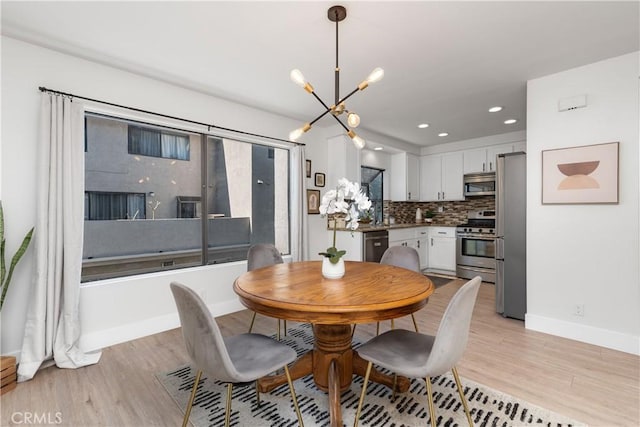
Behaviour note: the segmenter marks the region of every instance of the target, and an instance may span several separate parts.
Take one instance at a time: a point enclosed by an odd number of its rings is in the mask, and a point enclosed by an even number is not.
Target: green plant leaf
[[[1,261],[0,281],[2,292],[0,298],[0,311],[1,311],[10,283],[14,270],[16,266],[26,251],[31,241],[34,230],[33,228],[26,234],[19,248],[11,259],[8,272],[6,271],[5,254],[4,223],[4,218],[2,206],[0,201],[0,235],[1,239],[0,248]]]
[[[337,251],[331,258],[330,256],[330,261],[332,264],[336,264],[339,262],[340,258],[346,254],[346,251],[344,250],[339,250],[341,251]]]

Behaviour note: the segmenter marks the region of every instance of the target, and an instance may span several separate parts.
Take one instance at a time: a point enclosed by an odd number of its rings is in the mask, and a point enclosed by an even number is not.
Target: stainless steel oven
[[[456,234],[456,273],[458,277],[467,278],[474,278],[477,274],[481,276],[483,281],[495,283],[496,259],[495,261],[496,247],[495,222],[495,212],[491,211],[469,211],[468,216],[468,222],[457,227]]]

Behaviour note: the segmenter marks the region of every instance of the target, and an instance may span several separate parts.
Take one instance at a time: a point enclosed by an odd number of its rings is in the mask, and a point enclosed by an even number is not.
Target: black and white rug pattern
[[[461,378],[474,424],[478,426],[571,426],[583,424],[469,380]],[[372,382],[368,385],[360,421],[360,426],[375,426],[402,427],[430,425],[425,381],[413,380],[408,393],[398,394],[393,402],[390,388]],[[257,405],[254,384],[233,387],[231,426],[288,427],[298,425],[288,386],[284,384],[271,392],[261,394],[261,404]],[[203,374],[191,414],[190,420],[195,427],[224,426],[226,385],[208,378]],[[467,426],[468,422],[452,375],[448,374],[432,379],[437,426]],[[328,395],[317,389],[311,375],[294,381],[294,385],[306,427],[329,426]],[[196,373],[190,366],[185,365],[169,372],[157,374],[159,380],[183,412],[188,401]],[[355,375],[350,389],[341,395],[343,423],[352,426],[364,378]],[[314,346],[310,325],[302,324],[290,329],[283,341],[296,349],[300,356]]]

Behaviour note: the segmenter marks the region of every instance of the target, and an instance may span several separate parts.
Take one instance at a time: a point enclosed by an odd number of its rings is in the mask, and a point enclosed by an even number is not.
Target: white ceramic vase
[[[322,266],[322,274],[324,278],[331,279],[339,279],[343,277],[345,273],[344,261],[342,256],[336,264],[331,263],[330,259],[326,257],[323,257]]]

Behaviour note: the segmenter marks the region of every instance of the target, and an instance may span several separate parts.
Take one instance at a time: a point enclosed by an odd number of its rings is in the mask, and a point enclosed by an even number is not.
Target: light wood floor
[[[513,395],[594,426],[640,426],[640,357],[523,329],[523,322],[504,318],[494,312],[493,285],[483,283],[475,309],[467,349],[458,367],[461,376]],[[19,385],[14,391],[2,396],[0,426],[17,425],[10,420],[15,412],[60,415],[64,426],[122,426],[181,425],[182,414],[154,376],[156,372],[165,371],[187,362],[180,330],[176,329],[105,349],[100,364],[76,370],[50,368],[40,371],[33,380]],[[438,289],[425,308],[416,314],[422,332],[433,333],[451,296],[464,282],[458,281]],[[217,318],[225,335],[245,332],[250,320],[250,312],[243,311]],[[256,331],[268,334],[275,332],[275,320],[258,316]],[[375,325],[358,326],[356,337],[365,341],[375,333]],[[408,318],[396,321],[396,327],[413,328]],[[14,416],[14,421],[21,422],[22,418]]]

